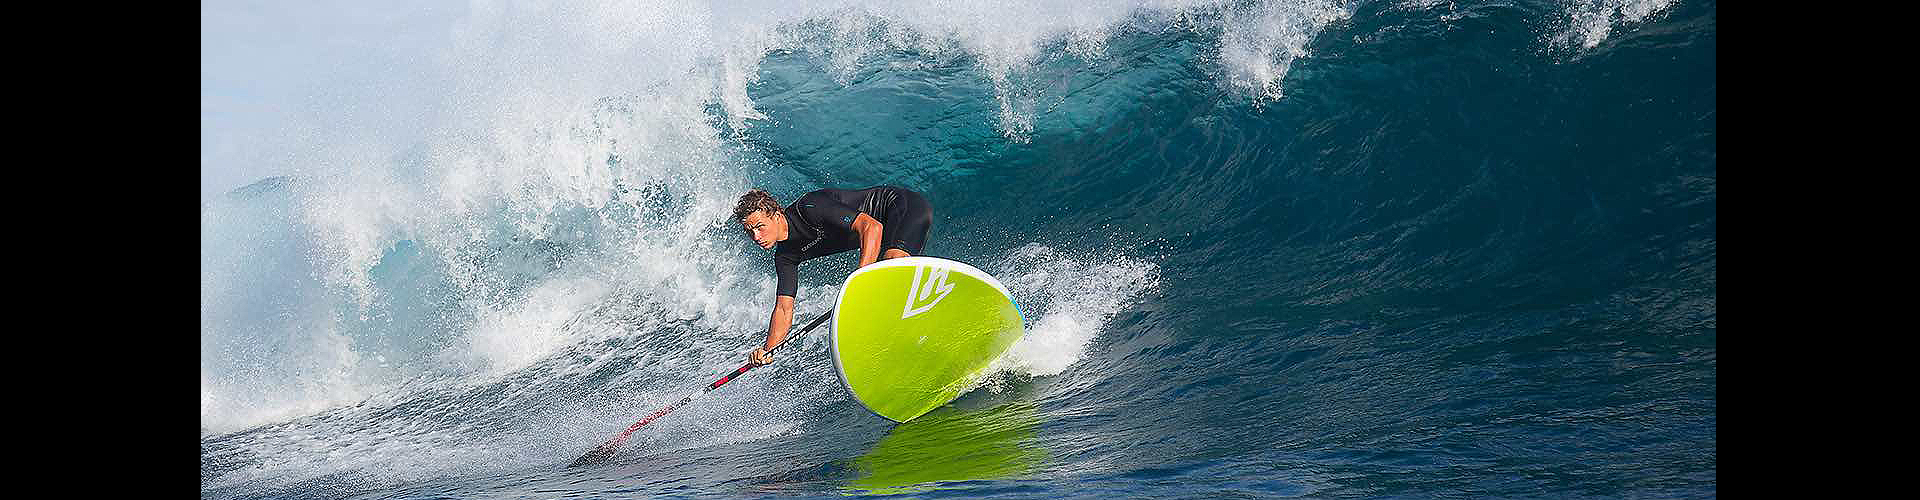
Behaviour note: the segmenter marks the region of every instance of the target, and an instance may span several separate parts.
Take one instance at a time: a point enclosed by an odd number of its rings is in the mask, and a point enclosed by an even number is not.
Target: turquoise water
[[[202,498],[1052,497],[1242,498],[1693,498],[1717,496],[1716,4],[1710,1],[1288,2],[1022,5],[922,4],[644,8],[626,18],[566,9],[480,11],[437,68],[447,95],[411,134],[342,133],[288,156],[301,173],[263,179],[202,207]],[[917,421],[894,425],[868,414],[839,387],[820,331],[798,339],[779,359],[645,427],[605,466],[563,467],[624,427],[732,370],[762,337],[773,289],[770,258],[725,219],[740,191],[759,186],[786,200],[812,189],[888,184],[924,192],[937,210],[926,253],[965,261],[1000,278],[1021,302],[1030,330],[984,385]],[[822,313],[853,259],[834,257],[804,264],[798,323]]]

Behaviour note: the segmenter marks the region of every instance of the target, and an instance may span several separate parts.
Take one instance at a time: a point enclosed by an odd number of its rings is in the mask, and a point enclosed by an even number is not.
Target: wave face
[[[1163,1],[1099,2],[590,2],[553,5],[477,1],[429,32],[406,68],[312,96],[313,117],[268,146],[275,175],[207,202],[201,212],[201,477],[203,498],[819,497],[910,492],[925,496],[1712,497],[1716,489],[1716,7],[1714,1]],[[1029,332],[974,391],[917,421],[892,426],[868,414],[839,387],[820,332],[797,338],[777,362],[649,424],[605,467],[562,467],[639,418],[731,371],[762,338],[774,290],[770,259],[727,218],[739,193],[758,186],[787,201],[811,189],[896,184],[924,193],[937,211],[925,253],[968,262],[998,277],[1021,300]],[[798,322],[822,314],[854,257],[836,256],[803,264]]]

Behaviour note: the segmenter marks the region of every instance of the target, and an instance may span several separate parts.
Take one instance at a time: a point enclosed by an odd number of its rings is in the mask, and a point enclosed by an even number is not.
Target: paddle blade
[[[614,455],[617,448],[625,439],[617,439],[609,441],[590,451],[572,463],[567,467],[574,467],[604,463]]]
[[[605,462],[613,456],[617,447],[626,441],[632,433],[654,420],[671,412],[695,398],[716,389],[737,378],[757,366],[750,362],[741,366],[729,375],[725,376],[710,384],[702,390],[688,395],[632,425],[622,433],[571,463],[568,467],[595,464]],[[789,336],[790,340],[806,333],[823,323],[832,313],[819,316],[796,334]],[[773,349],[784,346],[784,342]]]

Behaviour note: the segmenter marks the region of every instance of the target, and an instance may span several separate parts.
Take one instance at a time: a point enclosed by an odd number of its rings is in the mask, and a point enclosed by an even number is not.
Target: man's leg
[[[932,206],[917,193],[900,189],[897,193],[898,197],[888,211],[883,233],[883,250],[880,260],[911,256],[913,252],[921,251],[931,224]]]

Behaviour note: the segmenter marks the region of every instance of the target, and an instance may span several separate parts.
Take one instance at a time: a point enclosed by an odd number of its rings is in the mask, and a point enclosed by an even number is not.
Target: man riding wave
[[[854,249],[859,249],[859,268],[881,260],[910,256],[920,252],[931,224],[932,207],[921,194],[900,187],[882,185],[859,190],[821,189],[807,193],[785,207],[763,190],[752,189],[739,199],[733,214],[750,238],[763,248],[772,250],[777,284],[775,302],[765,343],[749,354],[749,362],[762,365],[772,362],[767,352],[783,342],[791,326],[798,283],[798,266],[801,262]]]

